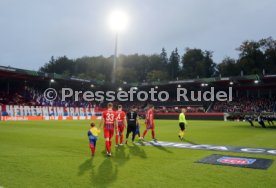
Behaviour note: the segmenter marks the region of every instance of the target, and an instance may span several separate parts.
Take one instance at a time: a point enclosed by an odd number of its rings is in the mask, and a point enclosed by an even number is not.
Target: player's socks
[[[181,131],[180,136],[181,134],[181,140],[185,139],[184,138],[184,131]]]
[[[147,132],[147,130],[145,130],[143,134],[143,138],[144,138]]]
[[[110,139],[109,143],[110,149],[112,145],[112,141]]]
[[[156,131],[152,130],[152,139],[155,139],[155,132]]]
[[[116,137],[115,140],[117,146],[118,144],[118,138],[119,140],[118,136],[119,137],[116,133]]]
[[[105,143],[107,152],[110,153],[110,145],[109,141],[106,141]]]
[[[121,134],[120,137],[120,144],[124,143],[123,142],[123,134]]]
[[[183,131],[180,130],[178,136],[179,134],[179,138],[182,140],[184,135]]]

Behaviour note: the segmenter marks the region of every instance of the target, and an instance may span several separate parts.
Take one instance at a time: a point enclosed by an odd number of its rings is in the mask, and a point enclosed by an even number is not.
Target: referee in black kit
[[[125,141],[126,145],[128,142],[128,138],[130,133],[132,132],[132,142],[134,142],[135,137],[136,127],[138,123],[138,116],[136,112],[136,108],[135,107],[131,107],[131,110],[129,112],[128,111],[126,115],[127,121],[127,125],[126,142]]]

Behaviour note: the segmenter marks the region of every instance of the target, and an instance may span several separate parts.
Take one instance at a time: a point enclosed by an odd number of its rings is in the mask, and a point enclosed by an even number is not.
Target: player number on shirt
[[[114,119],[114,114],[107,113],[107,115],[106,113],[107,117],[106,120],[109,121],[113,121]]]

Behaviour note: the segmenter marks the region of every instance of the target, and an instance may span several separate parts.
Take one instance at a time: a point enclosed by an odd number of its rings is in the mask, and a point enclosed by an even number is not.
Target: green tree
[[[265,39],[261,39],[259,42],[261,46],[261,48],[263,52],[265,57],[265,62],[264,60],[265,65],[264,65],[266,73],[271,74],[275,74],[276,72],[276,40],[272,40],[274,39],[271,37],[269,37]]]
[[[182,72],[181,77],[183,78],[187,78],[206,77],[210,77],[214,75],[216,71],[215,69],[216,65],[213,61],[212,58],[212,52],[208,51],[203,51],[200,49],[191,49],[187,48],[186,51],[182,57],[181,64],[182,62]]]
[[[167,65],[169,63],[168,60],[167,53],[165,49],[166,48],[162,48],[160,55],[161,61],[161,63]]]
[[[236,76],[240,74],[240,71],[235,59],[228,57],[227,57],[223,59],[221,63],[217,65],[218,72],[222,77],[229,76]]]
[[[265,63],[264,65],[265,57],[261,49],[261,45],[259,42],[253,41],[247,41],[249,40],[245,41],[236,49],[241,53],[239,55],[238,64],[245,74],[261,74],[263,69],[265,68]]]
[[[179,62],[180,64],[180,57],[178,53],[178,49],[176,47],[176,49],[172,51],[171,55],[170,55],[168,68],[170,77],[172,79],[176,79],[178,76],[180,69]]]
[[[67,73],[65,74],[71,73],[71,75],[74,69],[74,61],[69,59],[65,56],[59,57],[56,59],[52,56],[49,62],[44,65],[44,66],[39,69],[39,71],[43,72],[52,73],[62,74]]]
[[[168,79],[168,74],[166,72],[159,70],[153,70],[147,73],[147,81],[151,82],[158,81],[163,81]]]

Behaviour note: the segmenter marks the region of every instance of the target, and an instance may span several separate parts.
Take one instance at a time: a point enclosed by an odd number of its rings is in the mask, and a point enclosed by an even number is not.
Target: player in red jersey
[[[122,109],[122,105],[118,105],[118,110],[116,111],[117,119],[117,124],[118,128],[116,134],[116,146],[118,146],[119,138],[120,136],[120,144],[122,147],[123,143],[123,135],[124,129],[126,126],[126,114]]]
[[[155,134],[154,119],[154,107],[153,105],[149,105],[149,108],[146,113],[145,123],[146,125],[146,130],[144,131],[142,139],[144,139],[145,136],[148,130],[151,129],[152,133],[152,139],[155,141],[157,141],[156,137],[155,139]]]
[[[113,136],[114,132],[114,128],[117,129],[117,123],[116,118],[117,116],[115,111],[113,111],[113,105],[112,103],[108,103],[107,108],[107,110],[102,112],[102,118],[99,127],[101,129],[103,122],[104,124],[104,135],[106,148],[107,152],[107,156],[111,156],[111,148],[112,140],[111,140]]]

